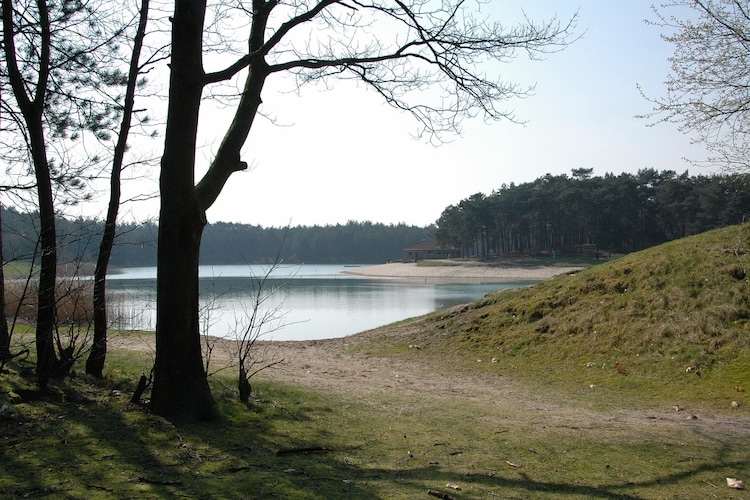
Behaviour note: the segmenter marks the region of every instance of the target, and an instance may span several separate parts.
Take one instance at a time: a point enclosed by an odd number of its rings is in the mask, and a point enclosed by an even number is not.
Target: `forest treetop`
[[[549,174],[529,183],[504,185],[489,195],[478,193],[446,208],[437,222],[436,237],[443,245],[461,249],[471,255],[485,256],[495,254],[542,252],[572,254],[609,252],[626,253],[718,227],[740,223],[750,216],[750,174],[691,176],[686,172],[679,174],[671,170],[642,169],[636,174],[625,173],[593,177],[591,169],[574,169],[571,176]]]

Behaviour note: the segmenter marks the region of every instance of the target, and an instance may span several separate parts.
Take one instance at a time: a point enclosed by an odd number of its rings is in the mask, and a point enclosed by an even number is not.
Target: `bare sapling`
[[[276,284],[269,284],[269,277],[273,271],[279,267],[282,263],[278,258],[266,271],[262,276],[252,281],[252,294],[244,319],[236,317],[234,353],[238,368],[238,383],[239,399],[244,403],[248,403],[252,393],[250,378],[263,370],[283,362],[283,359],[271,360],[265,358],[257,347],[257,342],[264,336],[280,330],[286,325],[283,299],[270,306],[266,305],[271,299],[278,296],[286,281]]]
[[[199,315],[203,340],[203,356],[205,368],[205,372],[210,375],[211,374],[210,367],[214,351],[221,341],[220,337],[210,335],[211,330],[219,320],[214,313],[219,309],[219,301],[224,294],[217,292],[213,281],[210,294],[205,299],[199,310]],[[223,370],[220,369],[213,373]]]
[[[92,283],[86,270],[89,266],[76,261],[64,267],[71,275],[62,277],[58,281],[56,293],[57,309],[54,333],[58,354],[58,364],[53,375],[57,377],[63,377],[70,374],[75,362],[88,355],[92,347],[93,331],[93,308],[91,303],[92,289]]]
[[[268,358],[258,344],[261,338],[284,328],[287,324],[285,319],[284,300],[280,296],[280,292],[296,272],[290,278],[279,280],[272,277],[273,273],[282,267],[283,261],[280,248],[274,259],[259,276],[253,276],[250,281],[248,301],[242,305],[242,312],[235,311],[234,322],[226,347],[230,362],[212,372],[209,368],[215,348],[222,342],[221,338],[209,334],[211,326],[216,323],[213,314],[218,308],[219,295],[214,292],[201,308],[201,319],[204,342],[204,358],[206,374],[210,376],[226,369],[237,368],[237,385],[240,401],[248,403],[252,394],[251,378],[263,370],[282,363],[283,359]]]

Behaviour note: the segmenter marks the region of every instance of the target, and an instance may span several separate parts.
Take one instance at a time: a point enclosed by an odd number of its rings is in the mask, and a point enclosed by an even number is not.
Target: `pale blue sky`
[[[445,207],[478,192],[489,193],[503,184],[529,182],[545,174],[562,174],[579,167],[593,168],[595,174],[633,172],[646,167],[701,173],[683,160],[685,156],[700,160],[706,154],[670,125],[651,126],[634,116],[650,111],[650,105],[638,94],[637,83],[651,96],[663,95],[671,47],[660,39],[658,29],[643,22],[652,17],[651,0],[597,0],[563,1],[540,0],[507,2],[502,7],[518,14],[522,6],[531,17],[539,19],[555,15],[564,20],[579,11],[578,31],[584,35],[562,53],[552,54],[542,62],[526,62],[522,57],[503,67],[503,77],[521,84],[536,84],[535,96],[506,103],[526,125],[503,122],[488,124],[479,119],[465,122],[463,134],[449,143],[437,148],[410,137],[417,125],[411,117],[384,105],[374,93],[345,83],[334,83],[332,91],[310,86],[299,95],[275,91],[285,83],[270,81],[264,94],[264,110],[276,117],[277,125],[259,119],[248,141],[244,159],[254,164],[252,171],[235,174],[209,213],[209,221],[240,222],[268,226],[334,224],[350,220],[425,225],[435,222]],[[225,125],[220,117],[203,123],[205,148],[198,153],[199,162],[210,157],[212,142]],[[155,203],[131,207],[136,217],[156,216],[158,208]],[[502,4],[493,0],[493,8]]]

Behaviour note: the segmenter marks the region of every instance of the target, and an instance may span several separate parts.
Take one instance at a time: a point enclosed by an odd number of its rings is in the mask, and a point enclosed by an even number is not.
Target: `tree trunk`
[[[152,412],[166,417],[198,421],[211,420],[219,416],[218,409],[209,388],[202,360],[201,338],[199,329],[198,306],[199,293],[198,266],[200,241],[206,218],[195,202],[187,202],[180,206],[169,208],[162,206],[158,244],[156,360],[152,393]]]
[[[124,156],[127,146],[127,140],[131,125],[139,67],[140,54],[145,36],[149,7],[149,0],[142,0],[138,26],[132,51],[121,125],[117,143],[115,147],[110,178],[110,197],[103,235],[100,244],[94,276],[93,305],[94,309],[94,331],[92,347],[86,362],[86,373],[102,379],[107,349],[107,331],[106,276],[116,233],[116,222],[120,204],[121,186],[121,176]]]
[[[55,296],[57,259],[56,254],[56,230],[52,188],[49,169],[45,154],[39,152],[40,147],[34,147],[33,135],[41,135],[42,126],[40,121],[38,125],[38,134],[32,134],[32,144],[37,184],[40,220],[40,229],[41,253],[38,296],[36,335],[37,363],[37,381],[40,389],[46,389],[50,377],[55,373],[58,363],[54,345],[54,331],[56,320],[56,303]],[[43,155],[42,159],[36,158]]]
[[[161,199],[157,261],[157,300],[156,355],[152,393],[152,412],[165,417],[192,420],[210,420],[219,416],[218,408],[209,388],[203,364],[198,313],[198,271],[200,244],[203,229],[206,223],[205,212],[198,202],[194,180],[195,152],[199,110],[204,77],[202,66],[202,43],[205,0],[177,0],[172,21],[172,48],[169,102],[164,152],[161,163],[160,188]]]
[[[160,184],[161,203],[158,246],[156,356],[152,394],[152,411],[163,416],[202,420],[219,416],[218,408],[210,392],[203,364],[198,313],[198,269],[201,236],[206,223],[205,211],[211,206],[233,172],[246,169],[248,164],[240,160],[240,150],[246,139],[261,101],[260,94],[269,71],[261,51],[267,21],[276,2],[253,0],[253,19],[250,38],[250,50],[256,53],[245,61],[248,72],[245,85],[232,122],[224,137],[214,160],[199,184],[195,185],[195,157],[198,117],[203,87],[210,82],[224,79],[225,73],[205,75],[202,65],[203,24],[206,0],[177,0],[172,21],[172,49],[169,100],[164,154],[162,158]]]
[[[238,385],[239,397],[240,401],[244,403],[248,403],[251,395],[252,395],[252,388],[250,383],[248,379],[248,375],[243,365],[243,362],[240,362],[238,380]]]
[[[18,65],[14,36],[13,7],[11,0],[2,0],[3,20],[3,46],[6,58],[8,77],[28,132],[28,139],[37,185],[40,220],[41,266],[39,278],[36,335],[37,363],[37,382],[41,390],[45,390],[57,366],[53,337],[55,324],[56,246],[56,234],[52,184],[47,156],[43,122],[44,104],[47,93],[47,83],[49,78],[51,37],[50,22],[46,1],[37,1],[41,38],[38,73],[33,99],[29,98],[25,82]]]
[[[107,327],[106,294],[106,275],[115,233],[113,223],[110,230],[110,214],[108,213],[94,274],[94,282],[93,297],[94,331],[91,349],[85,365],[85,373],[103,379],[103,371],[107,350]]]
[[[0,204],[0,366],[1,366],[10,359],[10,333],[8,327],[5,311],[5,299],[4,276],[3,267],[4,261],[2,243],[2,217],[1,212],[2,208],[2,204]]]

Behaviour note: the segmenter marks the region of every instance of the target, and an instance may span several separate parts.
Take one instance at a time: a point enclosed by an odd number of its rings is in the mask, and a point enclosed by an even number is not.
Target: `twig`
[[[427,492],[428,495],[433,496],[439,498],[443,500],[454,500],[454,498],[447,494],[436,490],[428,489]]]
[[[303,453],[320,452],[329,452],[333,450],[318,446],[314,446],[312,447],[304,447],[276,450],[276,456],[282,456],[286,455]]]
[[[138,480],[144,483],[158,485],[167,485],[165,486],[174,485],[182,485],[182,481],[176,480],[177,481],[163,480],[155,480],[143,477],[139,477]]]
[[[107,488],[105,487],[92,484],[87,484],[86,486],[89,488],[97,490],[104,491],[112,493],[114,490],[110,488]]]
[[[235,473],[250,470],[256,467],[260,467],[263,465],[259,464],[251,464],[247,465],[228,468],[227,472],[231,473]]]

